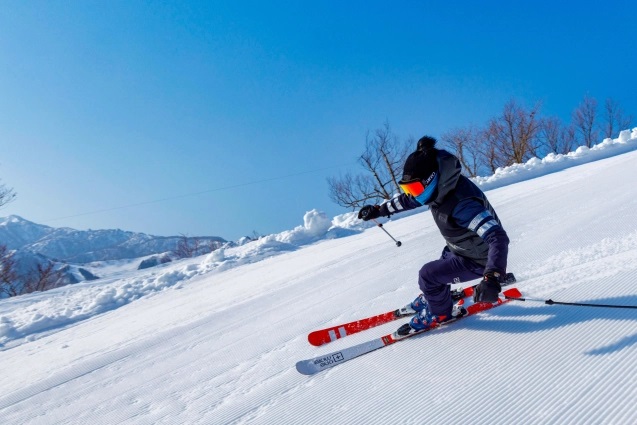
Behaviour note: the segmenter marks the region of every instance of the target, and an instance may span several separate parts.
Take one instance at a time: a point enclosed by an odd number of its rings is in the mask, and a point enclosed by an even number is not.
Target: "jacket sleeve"
[[[389,217],[392,214],[413,209],[423,205],[410,195],[402,193],[396,195],[391,199],[386,201],[380,205],[380,215]]]
[[[507,233],[492,213],[479,202],[472,199],[468,199],[460,202],[453,211],[452,215],[457,224],[466,228],[474,232],[486,242],[489,246],[487,263],[485,267],[485,274],[489,272],[497,272],[504,276],[506,272],[509,240]]]

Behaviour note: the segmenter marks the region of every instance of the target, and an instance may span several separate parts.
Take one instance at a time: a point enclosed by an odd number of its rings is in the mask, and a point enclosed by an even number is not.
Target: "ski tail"
[[[456,301],[464,298],[473,296],[474,290],[477,285],[474,285],[463,288],[457,289],[451,291],[452,299],[456,300]],[[501,286],[504,287],[512,284],[518,282],[513,273],[506,273],[505,277],[501,283]]]

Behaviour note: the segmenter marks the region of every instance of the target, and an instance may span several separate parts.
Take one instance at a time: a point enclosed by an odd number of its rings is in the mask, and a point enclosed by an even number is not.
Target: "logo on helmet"
[[[427,179],[423,181],[425,187],[429,185],[435,178],[437,174],[435,171],[427,178]]]

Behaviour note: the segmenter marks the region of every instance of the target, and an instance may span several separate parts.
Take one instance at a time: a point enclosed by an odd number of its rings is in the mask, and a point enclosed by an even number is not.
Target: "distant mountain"
[[[36,242],[42,238],[55,231],[55,229],[47,226],[34,223],[15,215],[4,218],[0,218],[0,243],[6,245],[10,250],[19,249],[23,247]]]
[[[15,215],[0,219],[0,244],[5,244],[9,249],[14,250],[26,251],[43,255],[49,258],[64,262],[79,263],[137,258],[176,250],[183,236],[155,236],[116,229],[102,230],[90,230],[82,231],[69,228],[55,228],[34,223]],[[202,236],[190,238],[197,240],[200,245],[215,249],[226,243],[223,238],[214,236]]]

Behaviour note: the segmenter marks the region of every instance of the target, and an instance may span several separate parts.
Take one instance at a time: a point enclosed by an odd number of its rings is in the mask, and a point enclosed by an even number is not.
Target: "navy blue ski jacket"
[[[497,215],[484,194],[473,182],[461,174],[461,166],[458,159],[447,151],[435,149],[439,167],[439,177],[436,192],[426,204],[431,210],[434,220],[446,242],[450,251],[456,255],[464,257],[483,267],[484,273],[497,272],[503,277],[506,273],[509,239]],[[380,214],[385,216],[423,206],[412,195],[400,194],[380,205]]]

